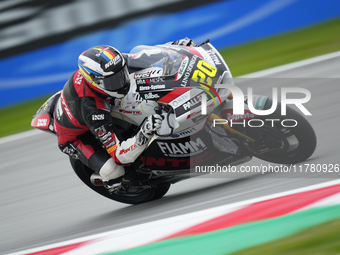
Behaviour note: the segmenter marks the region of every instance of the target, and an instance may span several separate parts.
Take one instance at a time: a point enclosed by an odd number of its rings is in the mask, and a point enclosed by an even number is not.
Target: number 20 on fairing
[[[203,83],[203,85],[206,84],[210,86],[212,85],[212,80],[211,78],[215,77],[216,73],[217,73],[217,69],[208,63],[202,60],[199,60],[197,64],[197,68],[200,70],[195,70],[192,76],[192,80],[193,80],[196,82]],[[200,81],[199,79],[200,77]]]

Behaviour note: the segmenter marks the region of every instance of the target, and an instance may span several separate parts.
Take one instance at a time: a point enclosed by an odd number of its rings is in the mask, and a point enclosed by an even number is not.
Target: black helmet
[[[111,46],[101,45],[89,49],[85,51],[79,56],[78,61],[79,69],[81,73],[91,87],[93,89],[111,97],[120,98],[124,97],[128,92],[130,85],[129,74],[125,58],[123,56],[118,50]]]

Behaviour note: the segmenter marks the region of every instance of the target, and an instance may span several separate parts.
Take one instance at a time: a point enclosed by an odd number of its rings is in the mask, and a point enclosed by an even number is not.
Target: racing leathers
[[[56,104],[54,112],[54,130],[58,136],[59,147],[63,152],[76,159],[80,160],[87,166],[99,174],[104,182],[124,176],[125,171],[123,166],[130,164],[136,160],[139,155],[143,152],[154,133],[161,128],[162,117],[156,114],[149,116],[137,134],[132,137],[127,139],[123,138],[118,130],[115,126],[110,111],[109,98],[92,88],[90,86],[84,78],[78,69],[66,83]],[[195,42],[185,37],[184,39],[168,43],[174,45],[196,46]],[[149,56],[142,53],[137,55],[123,54],[129,64],[138,61],[139,57]],[[161,54],[160,59],[165,58]]]
[[[134,162],[147,145],[154,132],[160,128],[161,118],[158,114],[150,116],[137,134],[129,139],[124,140],[113,123],[110,112],[109,99],[98,93],[90,88],[78,69],[66,83],[56,104],[54,115],[54,129],[58,136],[59,148],[65,153],[72,157],[80,160],[91,169],[98,172],[104,182],[124,175],[124,166]]]

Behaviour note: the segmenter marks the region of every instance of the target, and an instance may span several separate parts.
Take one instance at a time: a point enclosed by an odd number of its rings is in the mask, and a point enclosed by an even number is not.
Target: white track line
[[[267,3],[237,19],[232,21],[233,22],[228,23],[222,27],[199,36],[199,37],[194,38],[194,41],[199,42],[204,41],[208,38],[212,40],[225,36],[231,33],[239,30],[256,22],[276,13],[277,12],[296,2],[296,0],[274,0]]]
[[[12,253],[6,255],[19,255],[32,253],[81,242],[99,239],[93,243],[96,250],[99,254],[102,248],[105,253],[108,249],[114,251],[125,249],[129,246],[129,248],[135,247],[131,241],[128,246],[125,242],[120,244],[118,241],[114,246],[113,244],[115,239],[122,235],[129,240],[128,235],[133,235],[137,234],[137,236],[134,240],[138,239],[138,237],[143,237],[144,244],[159,240],[160,238],[168,236],[169,233],[164,232],[162,236],[155,234],[155,227],[167,224],[172,224],[177,225],[179,231],[182,229],[181,223],[185,220],[198,218],[202,217],[202,219],[212,215],[216,216],[224,212],[233,211],[241,207],[244,207],[254,203],[261,202],[267,200],[281,197],[298,193],[322,188],[340,184],[340,180],[333,180],[326,182],[320,183],[304,187],[278,193],[255,198],[203,210],[176,216],[155,221],[136,225],[124,228],[88,236],[67,241],[35,248],[23,251]],[[80,248],[78,249],[83,251],[79,253],[76,250],[68,252],[68,254],[80,254],[85,255],[92,254],[93,250],[91,250],[89,254]],[[323,199],[321,206],[325,206],[327,199]],[[171,232],[176,233],[174,225],[171,230]],[[102,242],[99,248],[95,243],[97,242]],[[338,204],[338,202],[330,201],[334,203]],[[338,195],[329,197],[338,197]]]
[[[34,130],[31,130],[23,132],[8,136],[1,138],[0,139],[0,145],[4,144],[8,142],[11,142],[25,138],[40,134],[41,134],[44,132],[36,129],[32,129]]]
[[[258,78],[285,71],[320,62],[334,58],[339,57],[340,57],[340,51],[336,51],[338,52],[335,52],[319,56],[296,62],[264,70],[256,72],[241,76],[238,76],[238,78]],[[8,142],[12,142],[21,139],[42,133],[42,131],[35,130],[32,130],[28,131],[9,136],[2,138],[0,138],[0,145]]]
[[[282,72],[301,67],[305,66],[324,61],[328,60],[333,58],[340,57],[340,51],[336,51],[338,52],[335,52],[319,56],[299,61],[275,67],[260,71],[248,74],[241,76],[236,77],[238,78],[257,78],[266,76]]]

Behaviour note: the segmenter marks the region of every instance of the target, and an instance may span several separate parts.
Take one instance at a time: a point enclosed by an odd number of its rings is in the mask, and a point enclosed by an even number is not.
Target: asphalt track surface
[[[8,253],[55,243],[169,217],[249,199],[332,180],[340,177],[333,175],[328,175],[317,173],[263,174],[246,174],[241,176],[224,174],[214,177],[194,178],[173,185],[167,195],[159,200],[135,206],[128,205],[112,201],[97,194],[85,186],[73,172],[66,156],[61,153],[56,145],[56,138],[52,135],[43,133],[11,142],[0,144],[0,156],[1,160],[0,171],[1,184],[0,188],[1,208],[0,226],[2,238],[0,238],[0,254]],[[329,78],[333,79],[300,79],[296,87],[306,87],[311,91],[312,97],[311,103],[306,104],[306,108],[314,115],[307,118],[312,125],[317,135],[318,143],[317,148],[313,156],[304,163],[315,164],[325,163],[332,164],[339,163],[339,98],[340,94],[339,75],[340,57],[278,73],[272,76],[279,77],[306,77]],[[252,84],[257,84],[254,90],[257,94],[268,94],[268,82],[253,80]],[[258,165],[267,163],[258,159],[254,159],[245,165]],[[287,86],[288,79],[278,79],[281,86]]]

